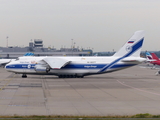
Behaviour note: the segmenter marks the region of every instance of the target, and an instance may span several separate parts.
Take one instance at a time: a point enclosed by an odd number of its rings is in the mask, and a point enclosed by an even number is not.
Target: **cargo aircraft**
[[[25,78],[27,77],[27,74],[49,75],[55,75],[59,77],[60,78],[76,78],[74,77],[83,78],[84,76],[91,75],[100,74],[112,72],[134,66],[146,60],[145,58],[141,58],[140,55],[141,48],[144,40],[144,32],[145,31],[141,30],[140,31],[136,31],[132,37],[124,44],[120,50],[116,52],[113,56],[105,57],[97,57],[93,56],[89,57],[84,56],[78,57],[65,57],[67,56],[59,57],[50,56],[40,57],[20,57],[16,60],[7,64],[5,67],[6,70],[17,74],[22,74],[22,77]]]

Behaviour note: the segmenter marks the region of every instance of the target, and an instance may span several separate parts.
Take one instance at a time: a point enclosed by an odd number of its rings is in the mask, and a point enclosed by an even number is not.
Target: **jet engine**
[[[46,64],[37,64],[34,69],[36,69],[34,70],[38,73],[48,73],[50,71],[50,67]]]

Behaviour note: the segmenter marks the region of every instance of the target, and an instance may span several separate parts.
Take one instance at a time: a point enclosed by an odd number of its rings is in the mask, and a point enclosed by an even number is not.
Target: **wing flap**
[[[47,57],[42,60],[44,61],[53,69],[60,69],[70,63],[70,61],[63,58],[55,58],[57,57],[53,58],[51,58]]]

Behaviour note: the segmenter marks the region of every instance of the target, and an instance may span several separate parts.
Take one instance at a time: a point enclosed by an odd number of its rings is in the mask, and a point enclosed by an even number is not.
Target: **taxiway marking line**
[[[14,80],[12,79],[16,76],[14,75],[13,77],[9,79],[3,79],[5,82],[7,80],[8,82],[0,88],[0,92],[1,91],[9,84],[11,80]]]
[[[123,83],[124,82],[120,82],[118,79],[117,82],[123,85],[136,90],[143,92],[149,93],[155,95],[160,96],[160,94],[152,92],[151,92],[144,90],[134,87],[131,86]]]

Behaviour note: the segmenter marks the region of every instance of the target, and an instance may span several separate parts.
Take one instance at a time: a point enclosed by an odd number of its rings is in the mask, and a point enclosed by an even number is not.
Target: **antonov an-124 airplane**
[[[140,30],[142,31],[136,31],[132,37],[122,46],[122,48],[112,56],[106,57],[100,57],[96,56],[88,57],[84,56],[80,57],[65,57],[67,56],[59,57],[50,56],[46,57],[33,57],[35,56],[29,57],[20,57],[15,61],[8,63],[5,67],[7,71],[16,73],[17,74],[22,74],[22,77],[25,78],[27,77],[27,74],[51,75],[55,75],[61,78],[65,78],[78,77],[83,78],[84,76],[91,75],[107,73],[112,72],[134,66],[146,60],[145,58],[140,58],[140,53],[144,38],[144,31]]]

